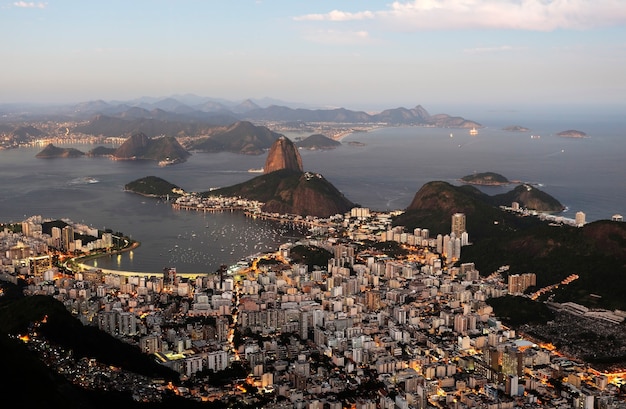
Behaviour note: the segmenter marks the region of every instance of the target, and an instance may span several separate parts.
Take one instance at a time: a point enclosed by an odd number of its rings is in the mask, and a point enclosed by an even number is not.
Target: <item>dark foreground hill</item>
[[[85,327],[68,312],[62,303],[51,297],[43,296],[22,296],[22,287],[0,281],[3,295],[0,299],[0,346],[2,350],[2,384],[0,388],[5,394],[5,399],[11,398],[24,408],[104,409],[112,407],[137,408],[198,407],[187,400],[175,396],[167,397],[161,402],[141,403],[134,400],[130,393],[113,391],[103,392],[77,386],[48,366],[40,359],[35,351],[28,348],[28,344],[17,338],[18,335],[26,334],[29,327],[47,317],[46,322],[38,328],[40,337],[69,355],[69,350],[74,359],[79,360],[83,357],[139,374],[168,381],[177,381],[179,374],[157,363],[147,355],[141,353],[137,347],[122,342],[94,327]]]
[[[268,212],[286,214],[286,213],[307,216],[327,217],[336,214],[341,214],[347,212],[355,205],[340,192],[320,174],[309,172],[301,172],[287,169],[283,169],[259,176],[243,183],[203,193],[206,196],[211,195],[238,196],[253,200],[257,200],[264,203],[262,210]]]
[[[432,234],[449,234],[451,229],[451,215],[457,212],[466,213],[466,226],[472,245],[463,247],[460,262],[474,262],[481,273],[487,276],[504,264],[510,266],[509,274],[532,272],[536,273],[538,287],[555,284],[574,273],[580,277],[568,285],[559,287],[554,296],[554,301],[574,301],[592,307],[626,309],[626,302],[622,289],[626,287],[626,223],[607,221],[597,221],[580,228],[567,225],[555,226],[535,217],[523,216],[501,210],[496,204],[498,200],[481,192],[472,186],[453,186],[445,182],[436,181],[425,184],[417,193],[413,201],[403,214],[394,219],[394,225],[401,225],[410,230],[416,227],[429,228]]]

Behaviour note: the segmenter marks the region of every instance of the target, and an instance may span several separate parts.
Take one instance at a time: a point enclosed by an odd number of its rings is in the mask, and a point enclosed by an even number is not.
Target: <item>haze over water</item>
[[[355,133],[344,138],[342,147],[329,151],[301,151],[304,170],[321,173],[352,201],[375,210],[405,209],[423,184],[437,179],[459,184],[456,179],[474,172],[498,172],[509,179],[533,183],[568,207],[564,217],[573,218],[577,211],[585,211],[588,221],[611,218],[616,213],[626,215],[626,147],[624,143],[624,123],[586,123],[570,121],[565,125],[545,122],[535,124],[521,121],[489,124],[475,136],[470,136],[468,130],[414,127],[377,129],[366,133]],[[212,187],[228,186],[258,176],[247,169],[263,167],[265,155],[249,156],[226,153],[212,154],[194,153],[186,163],[161,168],[152,162],[112,161],[106,158],[38,159],[34,156],[42,147],[0,151],[1,188],[0,213],[1,221],[20,221],[33,215],[56,219],[66,218],[96,227],[120,231],[141,242],[141,246],[130,254],[100,259],[95,263],[101,268],[160,273],[164,267],[175,267],[182,272],[214,272],[222,264],[231,264],[244,257],[260,251],[275,250],[280,243],[297,240],[302,235],[274,222],[251,220],[238,213],[208,213],[173,210],[168,203],[122,191],[125,183],[150,175],[161,177],[189,191],[205,191]],[[590,137],[581,139],[557,137],[556,133],[568,129],[585,131]],[[480,187],[489,195],[505,192],[516,186]],[[530,128],[530,132],[507,132],[500,128],[508,125],[521,125]],[[73,145],[86,153],[93,145]],[[95,177],[99,183],[85,183],[84,177]],[[348,146],[349,141],[360,141],[366,146]],[[542,137],[531,139],[530,134]],[[286,134],[292,139],[298,135]]]

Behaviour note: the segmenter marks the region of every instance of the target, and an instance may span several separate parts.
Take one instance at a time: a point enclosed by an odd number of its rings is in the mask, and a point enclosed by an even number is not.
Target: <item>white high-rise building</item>
[[[578,211],[575,216],[575,223],[577,227],[582,227],[586,222],[586,216],[584,212],[580,211]]]

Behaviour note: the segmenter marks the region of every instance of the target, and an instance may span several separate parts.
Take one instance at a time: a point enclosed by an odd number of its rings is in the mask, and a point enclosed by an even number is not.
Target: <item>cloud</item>
[[[350,31],[328,30],[318,30],[305,35],[305,37],[308,41],[325,44],[336,45],[350,45],[370,43],[372,40],[367,31]]]
[[[330,12],[325,14],[310,14],[302,16],[298,16],[294,17],[294,20],[299,21],[349,21],[371,19],[375,18],[375,13],[368,11],[356,12],[358,13],[345,12],[337,10],[334,10]]]
[[[36,2],[38,3],[33,2],[17,1],[19,2],[14,2],[13,5],[14,7],[25,8],[36,8],[43,9],[47,7],[47,3],[41,2]]]
[[[350,12],[335,10],[325,14],[311,14],[294,17],[295,21],[328,21],[339,22],[361,20],[375,20],[393,30],[406,31],[416,31],[462,29],[503,29],[537,31],[552,31],[558,29],[588,29],[607,26],[626,24],[626,10],[623,0],[414,0],[410,1],[394,1],[387,8],[375,11]]]

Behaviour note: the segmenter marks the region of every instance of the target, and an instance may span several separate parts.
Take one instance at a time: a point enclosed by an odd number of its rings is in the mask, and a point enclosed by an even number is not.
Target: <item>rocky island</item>
[[[322,134],[314,134],[300,141],[296,142],[296,146],[299,148],[311,150],[326,150],[333,149],[341,145],[341,143],[326,136]]]
[[[44,159],[53,158],[73,158],[80,157],[85,155],[85,153],[81,151],[74,148],[63,148],[57,147],[50,143],[43,150],[36,154],[36,158],[46,158]]]
[[[366,146],[366,144],[362,142],[358,141],[350,141],[346,143],[350,146],[354,146],[359,147]]]
[[[148,176],[128,183],[124,186],[124,191],[135,193],[143,196],[164,198],[168,196],[171,198],[179,197],[184,192],[181,188],[161,178],[154,176]]]
[[[527,132],[531,130],[528,128],[516,125],[513,126],[508,126],[504,128],[503,129],[503,130],[513,132]]]
[[[577,130],[566,130],[561,132],[557,133],[557,136],[563,137],[574,138],[582,138],[587,137],[587,133]]]
[[[508,185],[512,182],[502,175],[492,172],[485,172],[481,173],[476,173],[469,175],[463,176],[460,181],[467,184],[479,185],[496,186]]]

